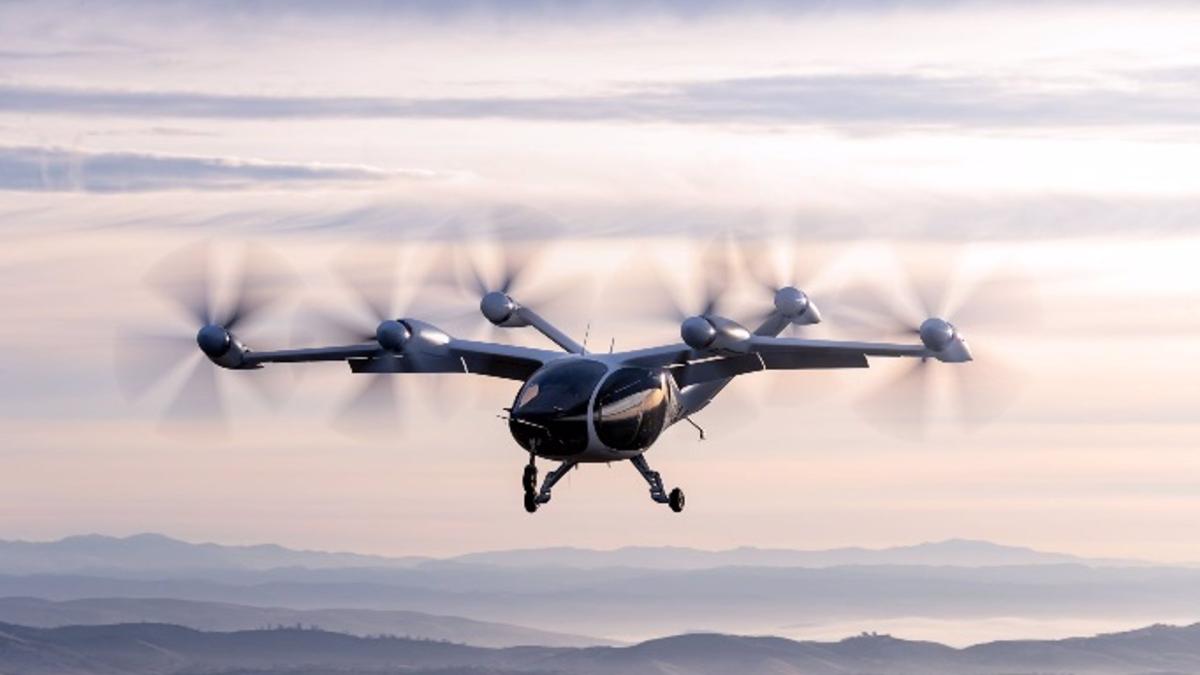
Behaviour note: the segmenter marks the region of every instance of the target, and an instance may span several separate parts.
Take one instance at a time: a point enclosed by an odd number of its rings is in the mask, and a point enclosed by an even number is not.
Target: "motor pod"
[[[480,311],[488,321],[497,326],[508,327],[518,327],[527,325],[526,321],[520,315],[520,305],[505,293],[498,291],[493,291],[484,295],[480,302]]]
[[[751,335],[749,330],[734,321],[719,316],[693,316],[682,321],[680,333],[683,341],[690,347],[698,351],[719,351],[746,352]]]
[[[953,325],[943,319],[934,317],[927,319],[921,324],[918,330],[920,338],[925,347],[931,351],[938,360],[946,362],[963,362],[973,360],[965,340]]]
[[[777,312],[792,323],[798,325],[809,325],[819,323],[821,319],[820,312],[804,291],[791,286],[787,286],[776,290],[773,299],[774,306]]]
[[[398,354],[403,352],[406,345],[412,336],[410,329],[403,322],[396,320],[385,320],[378,325],[376,332],[376,340],[383,349]]]
[[[230,332],[222,326],[214,324],[209,324],[201,328],[197,334],[196,341],[202,352],[214,363],[225,368],[236,369],[243,367],[247,351],[244,345]]]

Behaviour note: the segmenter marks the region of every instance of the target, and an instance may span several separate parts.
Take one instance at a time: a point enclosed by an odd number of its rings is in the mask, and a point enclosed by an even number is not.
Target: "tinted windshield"
[[[548,366],[534,375],[526,384],[518,395],[513,411],[522,413],[555,412],[562,414],[582,414],[586,412],[587,405],[596,386],[607,370],[600,362],[581,360]]]
[[[582,452],[588,445],[588,406],[592,393],[607,371],[604,365],[596,361],[571,359],[547,366],[532,377],[520,391],[514,403],[510,419],[510,429],[515,439],[525,448],[541,454],[564,456]]]

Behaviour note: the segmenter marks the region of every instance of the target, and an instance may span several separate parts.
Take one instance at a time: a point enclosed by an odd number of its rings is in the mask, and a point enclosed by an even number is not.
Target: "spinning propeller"
[[[526,245],[478,244],[472,247],[423,244],[410,250],[372,248],[351,253],[335,268],[338,275],[353,294],[352,312],[318,313],[323,338],[353,343],[377,343],[383,350],[378,359],[400,359],[411,335],[409,327],[398,319],[413,315],[438,324],[477,321],[481,311],[487,320],[492,340],[499,338],[497,327],[524,326],[517,314],[518,302],[513,296],[526,293],[528,275],[541,259],[543,248]],[[334,425],[357,434],[380,429],[379,420],[394,421],[402,425],[415,400],[429,397],[413,395],[412,386],[427,387],[434,382],[433,398],[441,398],[449,385],[443,377],[398,376],[382,372],[355,375],[367,381],[340,409]],[[531,297],[520,295],[521,302],[543,306],[554,302],[570,290],[558,286],[556,291]],[[454,298],[475,300],[470,308],[455,307]],[[449,402],[438,409],[452,409],[457,406]],[[415,270],[403,280],[401,272]],[[392,434],[396,427],[381,430]]]
[[[688,256],[672,257],[672,265],[683,269],[687,275],[686,283],[698,286],[698,298],[692,292],[687,299],[681,297],[677,288],[668,283],[661,268],[652,264],[648,269],[653,279],[642,294],[643,304],[651,319],[667,321],[677,325],[695,317],[710,317],[719,315],[725,308],[727,296],[733,283],[735,265],[734,250],[730,240],[713,239],[698,251]]]
[[[480,314],[487,320],[487,339],[498,340],[504,334],[496,328],[513,328],[529,325],[519,311],[523,306],[541,313],[553,312],[556,320],[568,325],[577,323],[582,327],[588,320],[586,313],[591,303],[591,293],[584,288],[585,280],[575,276],[549,280],[544,273],[548,259],[548,244],[529,241],[501,242],[497,240],[480,240],[468,245],[453,246],[450,253],[450,263],[441,275],[440,285],[461,297],[472,300],[477,305],[457,315],[458,319],[477,319]],[[541,283],[535,287],[530,279],[541,276]]]
[[[922,265],[904,264],[890,294],[868,286],[858,286],[841,291],[834,319],[844,324],[858,325],[886,338],[909,340],[916,338],[932,351],[964,350],[950,355],[959,362],[947,368],[933,368],[929,358],[905,363],[898,374],[860,401],[860,409],[868,419],[903,435],[920,436],[938,411],[935,405],[942,401],[934,384],[934,371],[948,373],[950,413],[969,428],[977,427],[999,416],[1014,399],[1018,385],[1015,371],[1001,362],[989,349],[980,350],[980,335],[986,344],[989,329],[1026,330],[1032,321],[1033,288],[1029,281],[1017,275],[988,275],[963,284],[961,275],[951,275],[938,272],[944,265],[926,260]],[[970,327],[970,346],[958,329],[959,322]]]
[[[353,247],[334,264],[334,272],[350,292],[352,301],[335,312],[319,311],[310,313],[311,322],[297,328],[295,342],[308,343],[316,332],[321,340],[349,344],[375,343],[382,350],[377,359],[400,359],[412,332],[399,319],[410,314],[416,304],[422,304],[428,287],[419,259],[429,260],[431,251],[437,253],[429,244],[409,250],[394,246],[377,245]],[[352,435],[391,434],[402,429],[415,398],[410,389],[415,385],[412,376],[397,377],[386,372],[365,372],[353,376],[358,389],[338,409],[333,421],[335,427]],[[401,273],[412,269],[418,271],[402,281]],[[428,266],[436,268],[440,262],[434,254],[434,263]]]
[[[118,343],[116,355],[118,382],[128,397],[138,398],[179,370],[186,370],[183,383],[164,413],[169,420],[223,421],[226,408],[213,364],[204,362],[205,358],[235,368],[240,364],[246,350],[236,335],[277,302],[292,278],[281,260],[260,247],[247,246],[231,274],[229,284],[219,285],[214,275],[215,262],[211,246],[206,243],[185,248],[170,255],[153,269],[147,283],[181,311],[191,327],[164,334],[141,332],[124,334]],[[267,379],[266,370],[247,377],[267,400],[278,399],[277,391]]]
[[[772,301],[770,306],[759,311],[754,317],[757,322],[779,321],[779,327],[794,336],[799,327],[820,323],[823,316],[806,292],[818,288],[816,276],[805,261],[818,256],[801,254],[801,245],[795,241],[757,240],[742,242],[739,248],[744,268],[752,281],[763,293],[762,297],[769,297]]]
[[[694,303],[683,301],[667,282],[658,268],[651,268],[656,283],[650,284],[649,304],[652,318],[671,321],[679,326],[684,342],[696,349],[720,348],[721,343],[732,344],[749,336],[749,331],[764,323],[767,334],[777,334],[789,326],[815,324],[821,321],[820,312],[804,291],[788,283],[772,284],[755,275],[759,267],[752,256],[746,256],[746,245],[737,245],[731,236],[712,240],[691,259],[683,259],[683,268],[691,282],[700,287],[700,302]],[[726,300],[741,278],[738,273],[743,266],[749,269],[751,277],[757,282],[754,286],[766,290],[771,301],[770,308],[753,314],[752,325],[743,326],[722,313],[728,311]],[[679,258],[674,258],[671,263],[679,265]]]

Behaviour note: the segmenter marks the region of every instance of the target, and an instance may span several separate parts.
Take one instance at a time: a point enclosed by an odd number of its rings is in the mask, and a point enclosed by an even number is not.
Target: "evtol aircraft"
[[[384,306],[371,305],[378,321],[372,333],[353,343],[282,349],[252,349],[236,334],[247,318],[266,304],[253,269],[242,274],[231,308],[221,313],[213,309],[211,281],[202,273],[161,287],[192,318],[195,334],[184,340],[212,363],[208,368],[201,362],[184,387],[212,381],[212,366],[241,372],[311,362],[345,361],[351,373],[402,376],[414,373],[453,373],[508,379],[517,385],[514,400],[504,411],[510,436],[528,457],[521,473],[524,509],[532,514],[550,501],[555,484],[580,464],[627,462],[647,481],[650,499],[680,513],[686,500],[681,487],[667,488],[661,475],[650,467],[645,455],[665,431],[708,407],[733,378],[765,371],[867,368],[871,359],[911,359],[920,368],[931,362],[962,364],[973,359],[967,340],[955,325],[936,315],[909,324],[910,343],[783,337],[786,328],[819,323],[823,318],[814,300],[793,284],[771,288],[771,307],[755,324],[747,326],[719,313],[715,296],[707,298],[702,308],[679,321],[679,342],[610,353],[593,353],[518,298],[512,289],[521,269],[506,269],[498,283],[489,285],[474,270],[469,285],[483,317],[496,328],[533,328],[554,346],[541,348],[459,338],[416,316],[388,316]],[[554,465],[538,485],[538,459]]]

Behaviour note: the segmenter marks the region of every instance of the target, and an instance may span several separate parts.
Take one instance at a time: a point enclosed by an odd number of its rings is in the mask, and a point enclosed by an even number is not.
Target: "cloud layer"
[[[875,545],[969,535],[1114,556],[1200,559],[1198,543],[1178,535],[1196,523],[1198,369],[1196,229],[1200,222],[1199,9],[1193,4],[888,0],[849,2],[498,2],[119,2],[87,7],[51,2],[0,4],[0,292],[0,416],[6,419],[0,492],[22,509],[0,510],[5,536],[47,538],[74,532],[162,529],[201,539],[281,540],[308,546],[420,552],[537,545]],[[294,262],[303,288],[244,338],[258,348],[287,345],[308,307],[351,310],[355,296],[336,272],[350,240],[398,258],[397,300],[414,287],[444,237],[488,233],[557,241],[535,290],[591,281],[569,309],[544,310],[576,338],[619,349],[678,339],[678,325],[640,320],[648,294],[618,285],[633,270],[679,272],[680,297],[703,286],[684,263],[696,243],[730,229],[752,238],[778,234],[790,271],[828,313],[834,337],[838,282],[887,270],[872,259],[853,261],[858,239],[883,240],[952,261],[964,250],[976,263],[1031,267],[1053,278],[1045,327],[1016,323],[997,348],[1032,380],[1011,414],[973,437],[946,432],[933,443],[908,443],[880,434],[853,413],[854,394],[889,384],[888,362],[843,381],[814,374],[738,382],[703,415],[711,439],[701,445],[682,427],[653,450],[652,463],[695,496],[684,519],[650,508],[639,475],[625,467],[584,471],[534,520],[521,509],[514,476],[526,459],[494,415],[513,400],[512,384],[470,380],[442,406],[422,381],[407,380],[408,439],[352,442],[328,429],[327,418],[361,385],[337,363],[305,369],[284,409],[272,415],[228,372],[235,432],[228,444],[155,436],[153,420],[174,393],[169,383],[133,404],[118,397],[111,372],[112,338],[127,328],[167,328],[176,314],[141,284],[153,262],[198,238],[266,240]],[[767,299],[757,285],[730,298],[731,315],[745,319]],[[996,344],[974,320],[961,326],[981,355]],[[463,297],[464,336],[483,326],[475,299]],[[637,521],[636,533],[611,525]]]
[[[425,176],[418,172],[396,174],[364,167],[332,166],[245,161],[221,158],[186,157],[128,153],[83,153],[54,148],[24,147],[0,147],[0,190],[22,191],[137,192],[168,190],[236,190],[285,184],[376,182],[401,175]]]
[[[1087,82],[1056,82],[1054,88],[995,78],[942,77],[897,73],[798,75],[655,83],[627,86],[624,93],[588,96],[418,98],[230,95],[193,92],[147,92],[18,86],[0,87],[0,112],[88,116],[163,117],[210,119],[501,119],[568,122],[614,121],[619,122],[853,126],[866,124],[878,130],[916,126],[1005,128],[1200,124],[1195,70],[1165,69],[1128,74],[1127,80],[1105,87]],[[1128,86],[1132,81],[1144,83],[1134,90]]]

